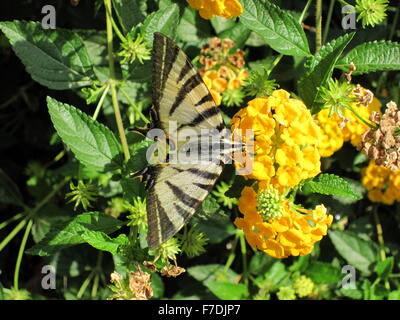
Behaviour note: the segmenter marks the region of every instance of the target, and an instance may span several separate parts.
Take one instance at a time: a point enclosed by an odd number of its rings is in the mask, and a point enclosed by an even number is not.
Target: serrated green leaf
[[[352,266],[363,272],[366,276],[371,274],[371,265],[377,261],[377,248],[370,241],[366,241],[362,239],[352,232],[346,231],[334,230],[329,232],[329,236],[333,244],[340,255]]]
[[[361,44],[353,49],[343,58],[337,62],[336,67],[347,72],[351,62],[355,63],[356,69],[353,73],[355,75],[379,71],[400,70],[400,43],[387,41],[375,41]]]
[[[309,109],[310,108],[314,114],[319,111],[320,107],[317,102],[319,87],[324,86],[329,78],[331,77],[333,70],[337,61],[356,33],[349,33],[330,42],[323,47],[321,49],[309,63],[310,67],[306,75],[299,80],[298,85],[298,90],[301,97]]]
[[[13,205],[23,206],[23,199],[18,187],[6,173],[0,168],[0,203],[15,204]]]
[[[163,280],[157,273],[153,273],[151,276],[151,284],[153,291],[153,298],[155,299],[159,299],[163,298],[165,289]]]
[[[16,54],[21,60],[25,66],[27,71],[35,81],[51,89],[62,90],[90,86],[95,78],[92,64],[83,41],[80,36],[70,30],[58,28],[55,30],[44,30],[40,22],[12,21],[14,22],[0,22],[0,29],[8,38]]]
[[[304,183],[303,188],[305,188],[309,191],[322,194],[339,196],[356,200],[360,200],[363,196],[354,189],[351,186],[346,180],[338,176],[331,174],[321,174],[312,180],[308,180]]]
[[[109,237],[106,233],[99,231],[85,230],[81,235],[82,239],[89,244],[95,248],[99,250],[110,252],[111,254],[116,255],[120,246],[128,243],[129,241],[125,234],[120,234],[118,237],[114,238]]]
[[[378,262],[374,270],[377,274],[380,279],[384,280],[388,279],[388,278],[392,271],[394,266],[394,257],[390,257],[382,261]]]
[[[265,41],[272,48],[282,54],[294,56],[309,56],[310,52],[306,36],[301,26],[298,21],[296,21],[292,15],[273,4],[268,1],[263,1],[243,0],[244,7],[244,11],[240,18],[240,22],[244,24],[247,28],[259,34]]]
[[[173,5],[157,11],[147,16],[143,24],[142,30],[146,31],[145,32],[145,38],[149,43],[153,43],[153,36],[155,32],[160,32],[174,40],[179,21],[179,9],[178,5],[174,4]]]
[[[245,299],[248,295],[248,290],[246,285],[242,284],[238,284],[226,282],[222,282],[206,281],[205,285],[214,295],[220,299],[225,300],[238,300]]]
[[[210,19],[211,24],[217,34],[218,34],[226,30],[231,28],[235,25],[235,21],[234,19],[230,19],[217,16],[214,16],[214,17]]]
[[[82,234],[87,231],[100,231],[109,234],[119,229],[124,223],[108,215],[97,212],[86,212],[70,219],[64,222],[60,222],[53,225],[50,230],[41,241],[27,251],[30,254],[42,256],[49,256],[62,249],[86,242],[82,237]]]
[[[113,170],[122,166],[122,158],[120,145],[113,133],[106,127],[71,105],[61,103],[48,96],[47,101],[50,116],[54,126],[62,140],[72,151],[80,162],[88,167],[92,167],[100,171]]]
[[[220,219],[214,219],[212,217],[206,220],[202,219],[197,219],[198,223],[198,227],[200,231],[204,233],[206,238],[207,238],[209,243],[219,243],[231,236],[235,234],[236,229],[232,223],[227,219],[226,220]]]
[[[312,281],[318,284],[336,284],[344,277],[340,270],[336,268],[330,264],[324,262],[318,261],[314,261],[309,264],[304,272]]]

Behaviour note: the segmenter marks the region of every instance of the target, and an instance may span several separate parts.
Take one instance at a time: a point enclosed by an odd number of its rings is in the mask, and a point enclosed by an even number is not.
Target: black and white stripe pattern
[[[152,77],[153,103],[159,120],[156,125],[170,136],[180,136],[179,131],[190,128],[195,131],[194,137],[201,141],[201,129],[214,129],[218,134],[218,144],[228,145],[225,138],[226,129],[219,110],[215,104],[209,91],[198,73],[184,52],[170,39],[159,33],[155,33],[153,47],[153,72]],[[159,165],[154,167],[153,174],[154,184],[148,191],[147,205],[148,223],[148,242],[149,248],[155,248],[175,235],[192,216],[211,190],[221,173],[224,165],[225,153],[231,152],[227,146],[225,151],[221,152],[208,163],[192,164],[176,163],[163,166]],[[169,121],[176,121],[175,129],[170,128]],[[181,146],[185,141],[176,141],[177,146]]]

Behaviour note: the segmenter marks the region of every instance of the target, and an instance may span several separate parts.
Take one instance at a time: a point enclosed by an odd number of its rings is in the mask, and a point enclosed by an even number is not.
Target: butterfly
[[[154,33],[153,49],[152,88],[154,127],[165,132],[170,150],[174,149],[180,158],[185,158],[190,148],[198,150],[200,144],[207,147],[199,153],[201,160],[207,157],[208,161],[171,161],[171,157],[165,164],[159,163],[151,167],[147,199],[147,210],[148,232],[147,241],[150,249],[157,247],[172,237],[186,224],[209,193],[219,177],[228,158],[227,155],[232,153],[233,148],[242,148],[241,144],[233,144],[223,120],[219,109],[216,105],[209,90],[187,56],[171,39],[160,33]],[[188,144],[187,137],[191,138]],[[212,148],[217,146],[216,151]]]

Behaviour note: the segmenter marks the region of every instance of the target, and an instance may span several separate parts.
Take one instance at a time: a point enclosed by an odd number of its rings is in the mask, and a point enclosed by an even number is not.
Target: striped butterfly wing
[[[210,93],[199,74],[193,66],[186,54],[170,39],[159,33],[155,33],[153,48],[153,73],[152,77],[153,103],[159,119],[158,126],[170,136],[183,130],[191,127],[199,136],[201,129],[216,129],[220,131],[226,130],[219,110],[216,106]],[[147,240],[150,249],[158,246],[172,237],[184,226],[193,215],[200,204],[206,198],[222,171],[223,163],[219,156],[208,163],[187,164],[179,163],[169,164],[164,166],[156,165],[153,169],[154,185],[148,190],[147,205],[147,211],[149,232]],[[176,125],[170,126],[170,120]]]

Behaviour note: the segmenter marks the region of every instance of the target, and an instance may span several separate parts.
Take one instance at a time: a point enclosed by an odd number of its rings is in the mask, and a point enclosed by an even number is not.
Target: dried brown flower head
[[[185,272],[186,270],[183,268],[176,265],[170,265],[162,268],[161,273],[162,276],[171,277],[176,277]]]
[[[153,291],[151,285],[151,278],[150,274],[141,270],[140,267],[137,267],[138,272],[130,272],[129,284],[129,288],[131,291],[134,297],[133,299],[138,300],[146,300],[152,297],[153,295]]]
[[[381,118],[376,112],[371,114],[370,120],[377,125],[376,129],[369,128],[362,136],[362,140],[358,148],[363,151],[368,157],[374,160],[376,164],[386,167],[394,171],[400,170],[400,112],[397,105],[392,101],[387,104],[387,109]]]
[[[368,106],[373,101],[374,95],[371,91],[362,87],[361,87],[358,83],[356,87],[353,91],[353,95],[354,94],[359,104],[366,106]]]

